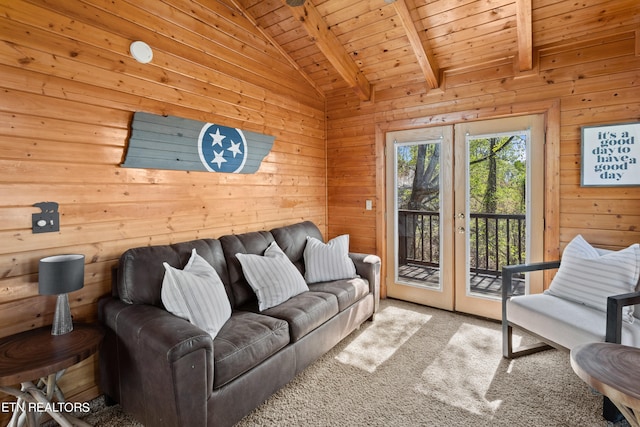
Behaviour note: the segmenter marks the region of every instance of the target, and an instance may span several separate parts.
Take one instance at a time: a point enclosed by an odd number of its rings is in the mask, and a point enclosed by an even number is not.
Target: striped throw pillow
[[[303,255],[305,263],[305,278],[308,283],[313,283],[344,279],[348,279],[356,277],[356,271],[354,263],[349,257],[349,235],[342,235],[330,240],[326,244],[315,238],[308,236]]]
[[[210,334],[213,339],[224,324],[231,316],[232,309],[222,281],[215,270],[206,260],[199,256],[194,247],[191,257],[183,270],[177,269],[164,262],[165,273],[161,291],[161,299],[166,309],[173,314],[187,320]]]
[[[560,266],[547,292],[552,295],[579,303],[606,312],[608,296],[633,292],[637,284],[640,273],[640,244],[634,244],[620,251],[599,251],[591,246],[581,235],[577,235],[567,246],[563,253]],[[623,308],[623,320],[633,323],[633,305]]]
[[[262,255],[237,253],[236,256],[241,265],[243,273],[247,281],[256,294],[260,312],[286,301],[296,295],[309,290],[302,275],[274,240]]]

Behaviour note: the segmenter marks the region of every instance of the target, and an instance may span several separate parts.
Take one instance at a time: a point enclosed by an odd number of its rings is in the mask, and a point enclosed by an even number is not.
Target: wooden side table
[[[631,426],[640,427],[640,348],[626,346],[618,344],[598,342],[580,345],[572,349],[570,355],[571,365],[576,374],[589,385],[609,398],[623,414]]]
[[[69,427],[90,425],[60,410],[66,407],[63,392],[57,387],[57,382],[67,368],[84,360],[97,352],[104,336],[104,330],[97,324],[74,324],[74,330],[66,335],[52,336],[50,326],[27,331],[0,339],[0,390],[16,397],[17,401],[13,407],[13,414],[9,426],[21,426],[26,422],[28,426],[36,426],[42,413],[46,412],[62,426]],[[21,389],[14,388],[15,384],[21,384]]]

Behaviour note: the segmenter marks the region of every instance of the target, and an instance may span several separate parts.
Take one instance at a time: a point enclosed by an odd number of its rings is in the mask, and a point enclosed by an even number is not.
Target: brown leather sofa
[[[312,222],[304,222],[271,230],[224,236],[218,239],[203,239],[169,245],[142,247],[128,250],[121,256],[113,288],[113,296],[100,300],[99,316],[107,331],[100,357],[100,384],[107,401],[119,403],[124,410],[146,426],[230,426],[238,421],[368,319],[372,320],[379,304],[380,259],[374,255],[349,253],[359,278],[308,285],[310,290],[259,313],[255,294],[246,281],[235,253],[262,254],[273,240],[304,275],[303,253],[307,235],[322,240],[321,233]],[[164,275],[163,260],[178,269],[185,265],[193,248],[214,267],[223,282],[233,310],[231,316],[214,339],[199,328],[165,310],[161,301],[161,289]]]

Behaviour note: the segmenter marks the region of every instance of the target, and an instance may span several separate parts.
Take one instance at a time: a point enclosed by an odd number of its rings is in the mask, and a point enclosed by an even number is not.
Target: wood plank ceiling
[[[440,87],[444,70],[465,68],[512,57],[516,73],[535,68],[535,42],[546,45],[608,29],[625,20],[622,16],[631,13],[638,17],[637,0],[599,1],[595,4],[562,0],[306,0],[302,6],[289,6],[286,0],[226,0],[260,28],[264,35],[275,43],[294,65],[321,93],[350,86],[362,101],[371,99],[374,87],[381,90],[422,80],[429,89]],[[303,1],[289,0],[293,4]]]

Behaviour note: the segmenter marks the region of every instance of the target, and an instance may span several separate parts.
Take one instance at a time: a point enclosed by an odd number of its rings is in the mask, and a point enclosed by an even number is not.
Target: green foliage
[[[517,214],[525,212],[526,182],[526,141],[524,135],[510,135],[497,137],[482,137],[470,140],[468,149],[469,163],[469,191],[471,213],[492,213]],[[398,203],[399,209],[437,211],[439,207],[439,192],[440,152],[438,143],[403,145],[397,147],[397,157]],[[496,177],[491,178],[492,171]]]
[[[526,141],[523,135],[470,139],[468,148],[469,160],[469,192],[471,213],[488,213],[517,214],[524,213],[526,202]],[[495,188],[489,188],[492,167],[495,168]],[[488,198],[495,200],[495,207],[488,210],[485,202]]]
[[[423,144],[401,145],[397,147],[397,161],[396,165],[398,204],[399,209],[438,211],[440,190],[439,185],[440,163],[440,143],[425,143]]]
[[[527,167],[525,134],[512,134],[503,136],[477,137],[468,140],[468,185],[470,214],[476,217],[469,225],[470,246],[477,249],[470,254],[471,265],[480,270],[499,271],[502,264],[522,261],[524,254],[518,251],[523,247],[516,243],[524,240],[524,227],[517,226],[518,222],[514,220],[512,227],[507,227],[507,219],[483,214],[524,214],[526,207],[526,179]],[[439,226],[437,221],[440,201],[439,175],[440,171],[440,143],[426,143],[397,146],[397,181],[398,209],[415,211],[407,214],[403,230],[411,243],[406,252],[407,257],[436,262],[439,242]],[[442,189],[446,197],[452,196],[452,189]],[[436,213],[430,217],[425,211]],[[429,223],[425,224],[425,218],[429,218]]]

